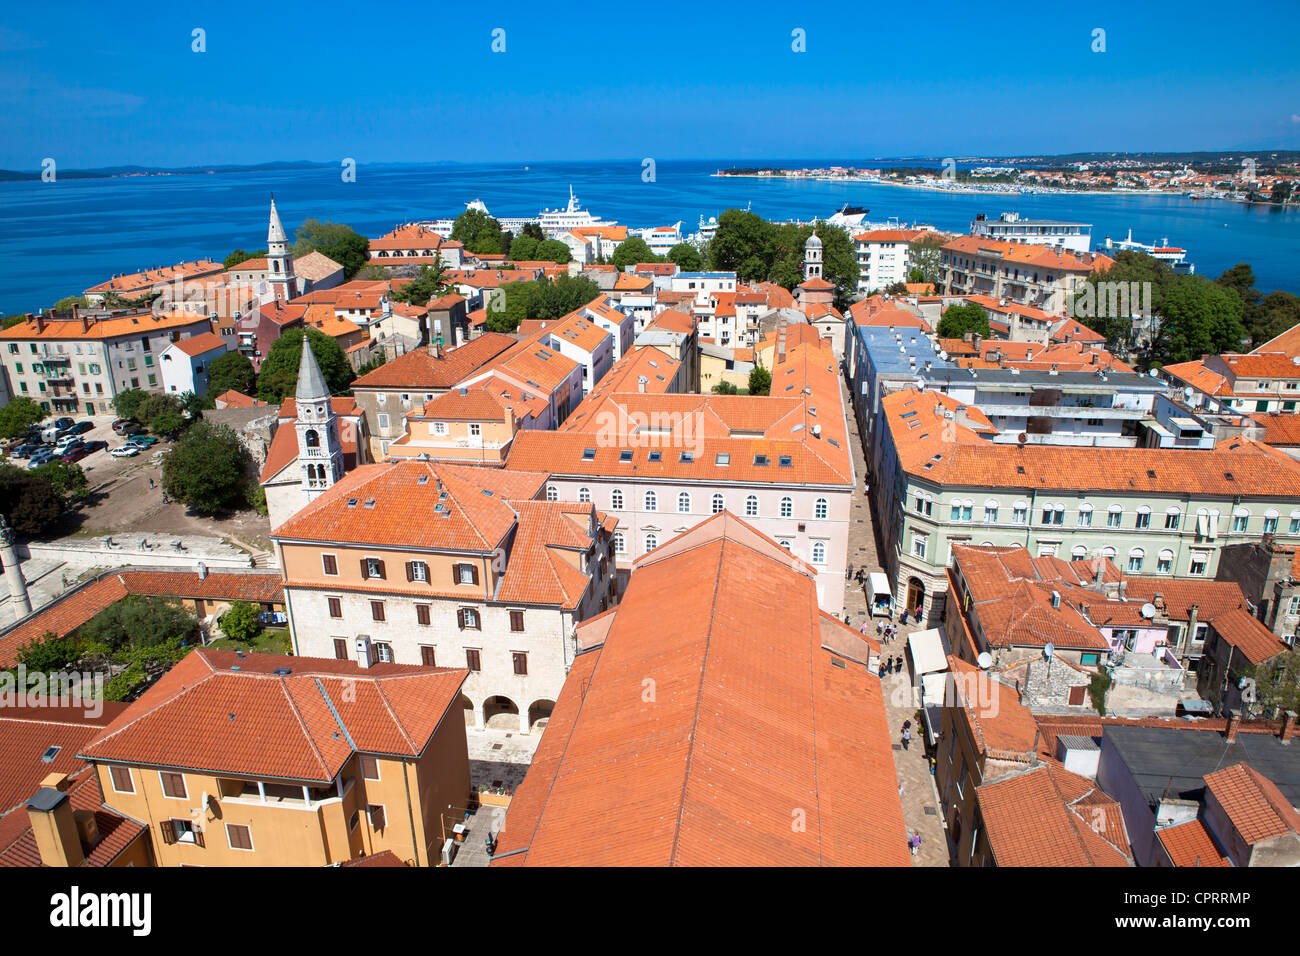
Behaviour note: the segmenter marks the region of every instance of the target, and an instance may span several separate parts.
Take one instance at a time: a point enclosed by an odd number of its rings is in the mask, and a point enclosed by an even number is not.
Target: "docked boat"
[[[1125,240],[1114,241],[1109,236],[1104,239],[1104,250],[1109,253],[1128,250],[1142,252],[1158,260],[1168,263],[1176,274],[1194,275],[1195,265],[1186,259],[1187,251],[1181,247],[1171,246],[1167,238],[1163,238],[1159,245],[1148,245],[1133,240],[1131,228]]]

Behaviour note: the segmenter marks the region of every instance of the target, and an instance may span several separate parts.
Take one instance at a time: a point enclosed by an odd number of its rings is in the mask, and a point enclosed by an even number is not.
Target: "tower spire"
[[[301,291],[298,287],[286,235],[272,194],[269,218],[267,245],[267,278],[276,301],[286,301],[295,297]]]

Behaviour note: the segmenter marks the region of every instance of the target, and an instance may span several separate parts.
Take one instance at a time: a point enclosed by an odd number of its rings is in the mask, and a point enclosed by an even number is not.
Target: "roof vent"
[[[273,673],[274,676],[286,676],[292,673],[291,668],[285,667],[274,668]]]

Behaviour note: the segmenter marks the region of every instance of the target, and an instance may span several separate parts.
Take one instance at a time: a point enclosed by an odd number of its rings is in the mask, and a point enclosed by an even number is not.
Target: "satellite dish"
[[[1017,438],[1017,442],[1021,445],[1027,444],[1027,434],[1022,432],[1018,434]]]
[[[1045,658],[1050,660],[1053,656],[1054,652],[1054,644],[1049,642],[1043,647],[1043,655]]]
[[[1158,378],[1159,374],[1157,369],[1151,369],[1149,372],[1150,377],[1154,378]]]
[[[987,652],[981,652],[977,658],[977,663],[980,668],[986,670],[991,667],[993,660],[991,655]]]
[[[1155,615],[1156,617],[1157,610],[1154,604],[1148,602],[1143,605],[1141,609],[1141,615],[1148,620],[1154,619]]]

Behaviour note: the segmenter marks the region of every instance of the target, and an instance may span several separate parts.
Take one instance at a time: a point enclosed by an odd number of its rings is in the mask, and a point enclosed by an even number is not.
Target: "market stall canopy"
[[[920,675],[947,670],[947,658],[941,633],[938,629],[928,629],[912,633],[908,638],[908,644],[913,666],[913,674]]]

